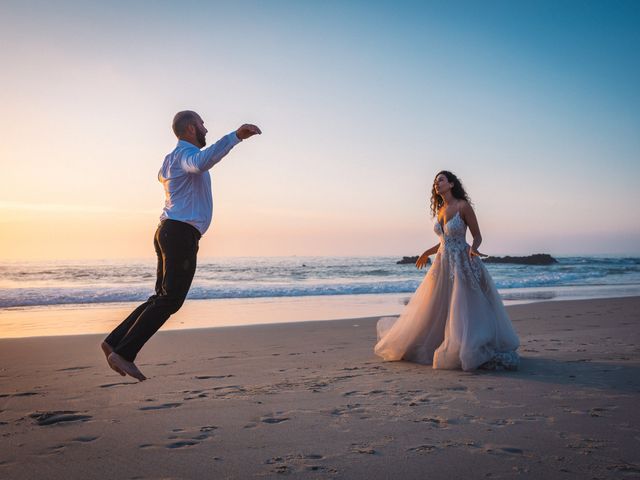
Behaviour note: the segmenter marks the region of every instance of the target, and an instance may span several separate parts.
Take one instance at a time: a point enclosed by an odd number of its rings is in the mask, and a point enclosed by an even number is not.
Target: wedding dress
[[[405,360],[432,366],[437,369],[461,369],[466,371],[481,368],[496,368],[517,369],[519,357],[516,351],[519,341],[492,279],[479,257],[470,258],[465,238],[467,226],[457,212],[443,227],[436,221],[434,230],[440,239],[440,247],[426,276],[399,317],[386,317],[379,320],[377,326],[378,340],[374,353],[389,361]]]

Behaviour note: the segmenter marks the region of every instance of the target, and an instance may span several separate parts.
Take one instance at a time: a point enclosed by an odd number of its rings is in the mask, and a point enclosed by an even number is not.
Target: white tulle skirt
[[[423,281],[400,316],[381,318],[377,324],[378,342],[375,347],[375,353],[388,361],[404,360],[432,366],[437,369],[461,369],[466,371],[480,368],[496,368],[517,369],[519,358],[516,352],[519,345],[519,340],[493,282],[486,268],[478,257],[470,260],[465,250],[449,252],[439,252]]]

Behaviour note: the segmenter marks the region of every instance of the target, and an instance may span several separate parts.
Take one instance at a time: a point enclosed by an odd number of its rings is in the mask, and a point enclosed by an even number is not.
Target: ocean
[[[396,265],[397,257],[273,257],[245,258],[212,258],[200,260],[188,299],[205,300],[343,296],[409,294],[415,290],[426,273],[410,265]],[[140,302],[152,294],[155,281],[155,261],[149,260],[38,262],[0,262],[0,310],[65,305],[87,305]],[[508,303],[573,298],[590,298],[640,295],[640,257],[577,256],[556,257],[560,263],[549,266],[536,266],[497,264],[486,264],[504,300]]]

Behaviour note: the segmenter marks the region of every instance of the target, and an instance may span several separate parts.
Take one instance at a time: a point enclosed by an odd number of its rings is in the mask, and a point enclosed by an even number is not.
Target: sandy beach
[[[146,345],[137,361],[149,380],[140,384],[109,371],[98,345],[103,335],[0,339],[0,477],[10,479],[57,478],[173,479],[230,478],[342,478],[346,479],[445,478],[506,478],[587,479],[640,478],[640,297],[537,303],[507,307],[521,340],[522,367],[518,372],[485,372],[435,371],[429,367],[402,362],[384,363],[373,354],[376,318],[160,332]]]

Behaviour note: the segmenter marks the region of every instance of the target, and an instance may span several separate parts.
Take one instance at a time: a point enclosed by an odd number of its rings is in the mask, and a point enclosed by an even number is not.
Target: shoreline
[[[376,318],[272,324],[158,332],[145,347],[136,361],[149,380],[139,383],[110,371],[99,348],[100,335],[0,339],[0,434],[6,441],[0,455],[0,476],[17,480],[42,477],[100,479],[106,471],[114,478],[283,478],[372,479],[429,477],[439,479],[467,476],[482,478],[612,479],[639,476],[640,411],[636,408],[640,384],[640,297],[532,303],[506,307],[521,341],[522,367],[516,372],[477,372],[445,371],[406,362],[384,362],[373,354]]]
[[[412,293],[392,294],[373,294],[287,297],[272,297],[202,300],[188,299],[180,310],[169,319],[160,331],[188,330],[248,325],[302,323],[320,321],[333,321],[349,318],[353,319],[399,315],[410,298]],[[135,303],[117,303],[67,304],[30,307],[13,307],[0,310],[0,338],[20,338],[98,334],[107,334],[139,304]],[[551,302],[640,297],[640,285],[602,286],[582,288],[583,292],[592,296],[585,298],[575,295],[575,289],[556,288],[554,293],[549,288],[533,289],[511,289],[504,303],[508,306]]]

